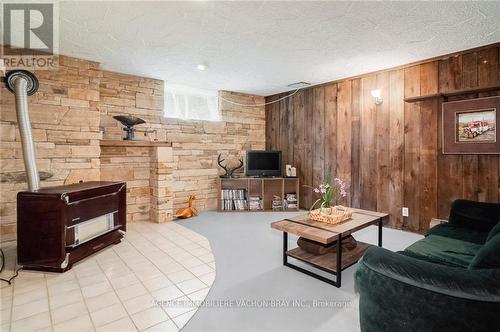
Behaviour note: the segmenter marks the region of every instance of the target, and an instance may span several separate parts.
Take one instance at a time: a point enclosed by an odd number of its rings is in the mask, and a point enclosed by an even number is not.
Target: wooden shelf
[[[301,209],[286,209],[272,210],[272,200],[274,195],[280,196],[282,202],[285,198],[285,194],[290,193],[295,193],[297,198],[297,206],[299,206],[299,178],[289,178],[277,177],[265,178],[242,177],[238,178],[219,178],[217,182],[218,190],[217,203],[218,205],[217,210],[220,212],[275,212],[298,211]],[[261,198],[262,210],[250,210],[249,208],[242,210],[223,210],[221,206],[222,204],[222,195],[221,191],[225,189],[242,189],[246,191],[247,206],[249,196],[257,196]]]
[[[420,102],[426,100],[436,98],[442,98],[446,100],[449,97],[470,94],[485,92],[497,91],[500,90],[500,85],[493,86],[485,87],[471,88],[463,89],[446,92],[438,93],[412,97],[404,98],[404,101],[410,103],[416,102]]]
[[[171,147],[173,143],[169,142],[148,141],[134,140],[101,140],[100,142],[100,146],[105,146],[112,147],[116,146],[121,147],[125,146],[126,147]]]
[[[299,247],[286,251],[287,256],[294,258],[316,267],[335,273],[337,272],[336,263],[336,252],[331,252],[326,254],[320,255],[316,255],[308,252],[304,250]],[[357,245],[354,249],[350,250],[342,250],[342,262],[341,269],[343,270],[356,263],[363,255],[370,245],[361,241],[357,241]]]
[[[296,209],[288,209],[276,210],[270,209],[252,210],[248,209],[244,210],[223,210],[221,209],[217,211],[219,212],[230,212],[228,213],[235,212],[276,212],[297,212],[301,210],[298,208]]]

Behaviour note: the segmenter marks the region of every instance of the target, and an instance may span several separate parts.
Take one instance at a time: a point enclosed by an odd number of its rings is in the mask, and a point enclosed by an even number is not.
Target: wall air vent
[[[310,83],[301,81],[299,82],[298,82],[287,85],[287,87],[295,89],[299,89],[307,87],[311,85]]]

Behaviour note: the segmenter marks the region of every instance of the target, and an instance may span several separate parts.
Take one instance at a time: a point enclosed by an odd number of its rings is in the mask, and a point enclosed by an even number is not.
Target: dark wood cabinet
[[[74,263],[114,243],[119,243],[126,228],[126,182],[104,182],[94,181],[62,186],[43,188],[33,192],[27,191],[19,192],[17,196],[17,221],[18,263],[26,269],[62,272],[71,268]]]

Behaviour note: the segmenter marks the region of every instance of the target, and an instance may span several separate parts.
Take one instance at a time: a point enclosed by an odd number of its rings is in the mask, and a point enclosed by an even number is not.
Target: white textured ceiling
[[[60,53],[101,62],[103,69],[163,79],[167,81],[199,88],[220,89],[267,95],[289,90],[288,84],[299,81],[305,81],[315,84],[386,68],[470,48],[500,41],[500,2],[312,2],[308,1],[288,2],[216,2],[204,1],[182,2],[76,2],[60,2]],[[206,63],[209,69],[201,72],[195,68],[200,63]]]

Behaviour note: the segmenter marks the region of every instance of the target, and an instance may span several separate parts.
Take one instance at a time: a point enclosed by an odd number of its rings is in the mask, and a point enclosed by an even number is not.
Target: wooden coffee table
[[[355,232],[371,225],[378,224],[378,246],[382,247],[382,225],[384,220],[389,214],[358,209],[353,209],[353,215],[350,220],[334,225],[320,222],[309,219],[307,214],[271,223],[271,227],[283,232],[283,265],[287,266],[340,288],[341,286],[341,275],[342,271],[356,263],[362,256],[370,245],[361,241],[357,241],[357,245],[354,249],[342,251],[341,243],[343,239]],[[323,244],[329,244],[336,241],[336,251],[320,255],[316,255],[308,252],[298,247],[288,250],[288,233],[290,233]],[[288,256],[306,263],[320,270],[327,272],[336,276],[335,280],[330,279],[288,262]]]

